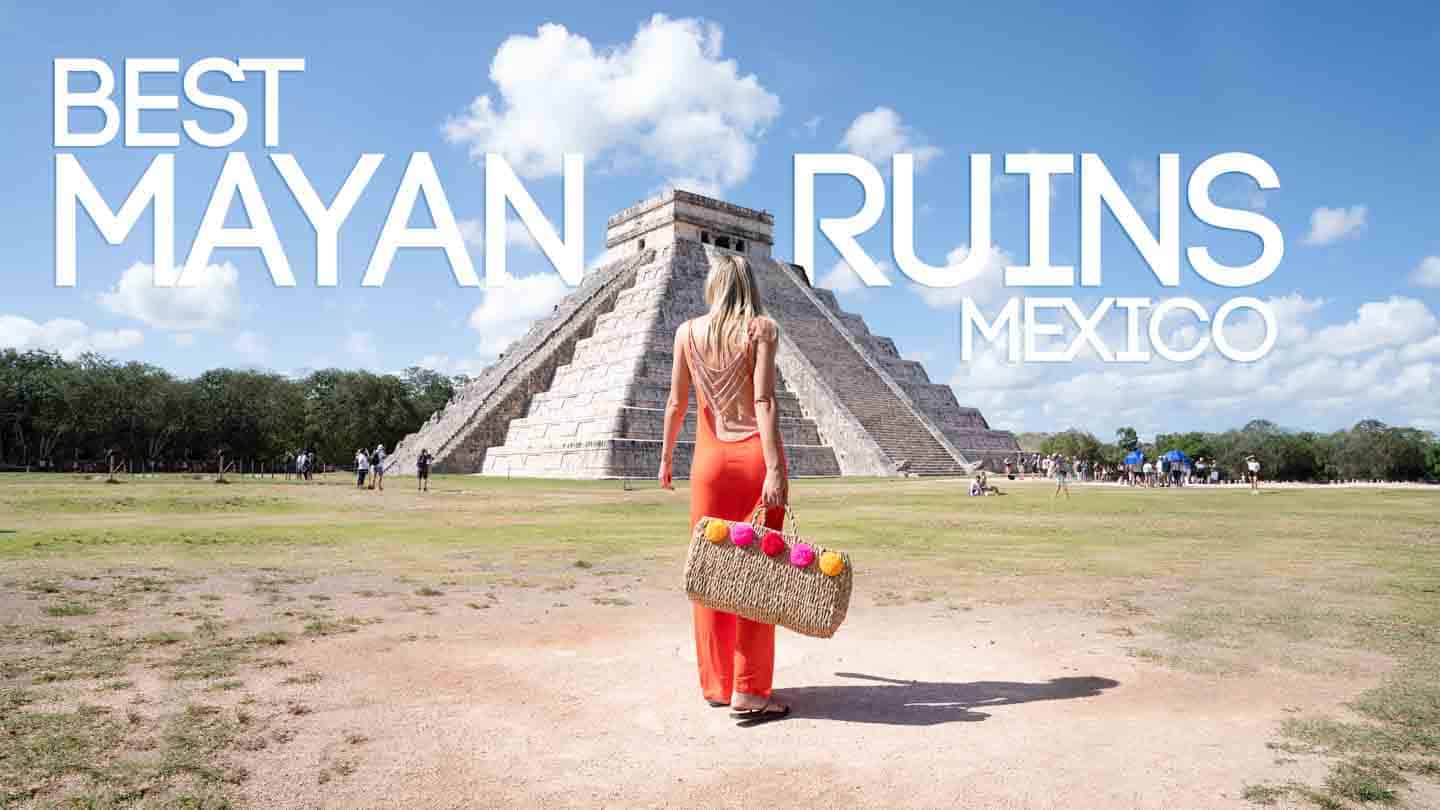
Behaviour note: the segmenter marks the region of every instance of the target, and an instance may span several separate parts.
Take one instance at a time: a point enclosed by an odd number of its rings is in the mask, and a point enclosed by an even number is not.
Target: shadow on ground
[[[1117,680],[1093,676],[1055,678],[1041,683],[1001,681],[947,682],[925,682],[894,679],[857,673],[840,672],[836,676],[874,682],[870,684],[806,687],[782,690],[779,696],[792,706],[792,717],[832,720],[844,722],[923,726],[952,722],[973,722],[987,719],[990,715],[974,709],[1042,701],[1094,697],[1120,684]]]

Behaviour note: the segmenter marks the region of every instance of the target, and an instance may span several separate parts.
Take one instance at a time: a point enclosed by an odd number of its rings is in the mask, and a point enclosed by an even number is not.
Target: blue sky
[[[509,296],[456,286],[440,251],[401,250],[383,289],[359,283],[410,152],[430,152],[457,218],[483,220],[483,168],[470,157],[471,146],[507,152],[545,211],[558,221],[562,187],[544,159],[563,146],[587,151],[586,254],[600,254],[606,216],[677,179],[777,216],[777,257],[791,256],[792,157],[796,152],[892,151],[895,144],[929,156],[917,178],[917,250],[935,264],[969,241],[968,153],[995,154],[994,244],[1019,264],[1027,249],[1026,183],[998,179],[1005,152],[1097,152],[1153,225],[1156,155],[1179,152],[1183,179],[1203,158],[1225,151],[1255,152],[1276,168],[1282,187],[1259,195],[1244,178],[1225,178],[1214,190],[1221,203],[1258,208],[1286,234],[1286,258],[1272,278],[1245,293],[1274,300],[1282,329],[1270,358],[1247,366],[1208,357],[1190,364],[1009,366],[990,352],[962,365],[954,296],[926,294],[891,269],[895,287],[861,290],[821,237],[815,271],[853,309],[999,426],[1023,431],[1088,427],[1104,437],[1127,422],[1147,431],[1234,426],[1256,416],[1303,428],[1339,428],[1367,416],[1440,430],[1440,118],[1432,84],[1440,68],[1440,13],[1425,4],[1388,4],[1385,11],[1316,3],[1303,17],[1240,3],[1075,7],[1017,2],[957,9],[708,3],[703,6],[400,4],[328,11],[256,2],[237,9],[138,2],[117,10],[1,7],[0,173],[8,180],[0,204],[0,345],[84,350],[153,362],[187,375],[221,364],[291,371],[334,365],[396,370],[424,361],[451,371],[479,369],[560,292],[545,258],[513,237],[509,269],[532,280]],[[327,202],[362,152],[387,155],[341,232],[339,289],[316,288],[314,233],[267,158],[261,135],[259,81],[229,89],[251,110],[251,129],[232,149],[247,151],[298,280],[296,289],[275,289],[256,250],[217,250],[213,285],[183,294],[149,289],[135,264],[151,262],[148,213],[127,243],[109,247],[82,215],[77,287],[54,288],[54,152],[51,129],[51,61],[57,57],[102,57],[119,72],[124,57],[179,57],[304,57],[307,71],[282,79],[280,152],[292,153]],[[1108,214],[1103,230],[1106,295],[1189,295],[1213,307],[1234,293],[1204,282],[1185,265],[1180,290],[1163,291]],[[183,143],[176,153],[177,256],[186,256],[226,152]],[[74,151],[105,198],[116,206],[156,151],[115,145]],[[1078,185],[1073,177],[1056,181],[1052,203],[1052,253],[1056,263],[1079,263]],[[1181,238],[1237,263],[1255,255],[1255,239],[1210,228],[1184,213]],[[855,184],[828,177],[817,186],[819,215],[847,216],[860,202]],[[991,304],[1007,296],[994,272],[961,291]],[[875,257],[889,260],[889,216],[861,241]],[[181,113],[146,113],[146,127],[166,130],[197,111],[182,101]],[[147,78],[147,92],[178,91],[179,79]],[[489,111],[477,117],[472,101],[488,95]]]

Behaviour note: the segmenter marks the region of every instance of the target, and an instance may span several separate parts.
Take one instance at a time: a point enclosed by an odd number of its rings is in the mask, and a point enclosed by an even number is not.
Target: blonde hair
[[[763,311],[751,265],[745,256],[723,255],[712,261],[705,284],[705,300],[711,314],[706,336],[707,349],[718,357],[724,347],[735,347],[743,345],[751,319],[762,315]]]

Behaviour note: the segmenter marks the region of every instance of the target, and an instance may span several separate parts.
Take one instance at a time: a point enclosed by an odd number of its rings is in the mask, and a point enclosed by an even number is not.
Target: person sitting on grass
[[[428,492],[429,475],[432,458],[428,448],[423,448],[417,460],[417,491],[421,491]]]

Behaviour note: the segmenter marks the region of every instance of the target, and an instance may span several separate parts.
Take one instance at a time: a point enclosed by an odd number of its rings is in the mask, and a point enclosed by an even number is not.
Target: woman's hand
[[[766,507],[781,507],[786,505],[788,501],[788,479],[783,471],[772,469],[767,472],[762,489],[762,501]]]
[[[661,463],[658,478],[659,484],[662,489],[674,491],[672,476],[672,461],[669,459],[663,459]]]

